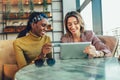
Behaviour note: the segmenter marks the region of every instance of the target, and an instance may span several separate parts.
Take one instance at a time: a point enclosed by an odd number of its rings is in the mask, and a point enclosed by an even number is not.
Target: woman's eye
[[[75,25],[79,24],[77,23],[79,22],[74,22]]]
[[[71,26],[73,24],[69,23],[68,22],[68,26]]]
[[[79,23],[76,21],[72,23],[68,23],[67,25],[69,26],[76,25]]]
[[[46,27],[48,25],[46,24],[41,24],[42,27]]]

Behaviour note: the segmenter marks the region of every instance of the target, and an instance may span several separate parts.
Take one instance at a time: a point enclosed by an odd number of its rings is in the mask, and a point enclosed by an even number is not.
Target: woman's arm
[[[86,31],[82,36],[83,41],[91,41],[91,43],[92,45],[87,47],[85,51],[87,51],[85,52],[90,54],[90,56],[95,57],[102,57],[107,56],[105,57],[111,56],[111,52],[109,48],[96,36],[94,32],[90,31]]]
[[[19,68],[19,69],[27,65],[27,63],[24,55],[22,50],[19,46],[19,42],[18,44],[16,40],[15,42],[14,40],[13,45],[16,55],[16,58],[17,64]]]

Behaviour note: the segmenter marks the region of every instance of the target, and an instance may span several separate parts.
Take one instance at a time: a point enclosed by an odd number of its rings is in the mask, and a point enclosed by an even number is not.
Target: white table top
[[[33,64],[27,66],[23,68],[16,73],[15,78],[17,80],[120,80],[120,66],[119,62],[120,63],[117,58],[97,58],[95,59],[76,59],[64,60],[60,60],[56,61],[56,64],[55,65],[51,67],[46,64],[45,65],[41,67],[37,67]]]

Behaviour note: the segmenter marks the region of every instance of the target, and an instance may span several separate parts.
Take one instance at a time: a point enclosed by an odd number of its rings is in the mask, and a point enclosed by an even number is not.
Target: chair
[[[119,41],[119,39],[118,38],[114,36],[110,36],[98,35],[98,38],[105,44],[109,47],[112,53],[113,58],[114,57],[118,47]]]

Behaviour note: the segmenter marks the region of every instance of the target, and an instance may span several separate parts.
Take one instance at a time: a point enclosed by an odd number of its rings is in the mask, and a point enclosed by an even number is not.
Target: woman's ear
[[[32,23],[31,26],[32,30],[34,28],[35,24],[36,23]]]

